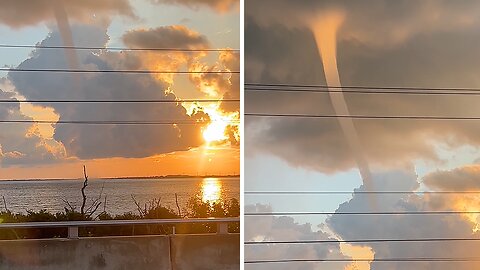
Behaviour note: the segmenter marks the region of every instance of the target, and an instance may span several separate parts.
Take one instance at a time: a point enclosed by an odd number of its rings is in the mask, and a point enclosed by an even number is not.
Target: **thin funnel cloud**
[[[328,86],[329,94],[334,110],[337,115],[351,115],[342,92],[341,83],[339,76],[337,61],[337,33],[344,20],[344,14],[340,12],[329,12],[321,15],[317,19],[310,23],[322,61],[326,80]],[[358,167],[366,190],[373,190],[372,177],[368,162],[366,158],[356,129],[353,120],[348,118],[338,118],[339,123],[351,150]],[[372,208],[376,205],[374,198],[369,195]]]
[[[59,2],[59,4],[54,6],[53,9],[58,28],[62,39],[63,46],[68,47],[74,47],[73,37],[67,13],[63,4],[63,3]],[[71,50],[65,47],[64,51],[69,69],[76,70],[80,69],[78,57],[76,50]],[[71,74],[72,78],[73,78],[74,86],[77,91],[76,92],[80,91],[80,79],[78,74]]]

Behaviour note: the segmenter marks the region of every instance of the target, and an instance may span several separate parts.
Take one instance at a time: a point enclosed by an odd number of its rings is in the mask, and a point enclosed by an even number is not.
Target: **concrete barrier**
[[[143,269],[147,270],[154,269],[158,270],[221,269],[239,269],[240,261],[239,254],[240,250],[239,234],[235,235],[189,235],[155,236],[113,237],[83,238],[77,240],[61,239],[29,240],[8,240],[0,241],[0,269],[27,269],[44,270],[85,269],[120,270]]]
[[[228,235],[176,235],[171,237],[171,244],[172,270],[210,270],[215,269],[233,270],[240,269],[240,239],[239,234],[232,234]]]

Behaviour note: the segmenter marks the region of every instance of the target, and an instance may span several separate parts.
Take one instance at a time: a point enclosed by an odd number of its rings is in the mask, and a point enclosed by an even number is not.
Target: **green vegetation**
[[[2,223],[39,222],[68,221],[91,220],[125,220],[148,219],[176,219],[180,218],[237,217],[240,215],[240,206],[238,200],[232,198],[230,201],[217,203],[205,202],[198,197],[193,197],[188,200],[187,211],[184,215],[179,210],[176,212],[172,209],[161,205],[159,200],[155,199],[145,203],[143,209],[135,202],[138,208],[138,213],[129,212],[119,215],[113,215],[103,212],[94,217],[92,215],[73,210],[66,207],[64,212],[54,213],[50,213],[45,210],[35,211],[29,211],[25,214],[21,213],[13,213],[7,210],[0,213],[0,219]],[[107,236],[111,235],[120,236],[134,235],[159,234],[169,234],[173,233],[173,225],[127,225],[123,226],[109,226],[87,227],[79,228],[79,235],[85,237]],[[0,239],[59,238],[67,236],[67,228],[44,228],[40,229],[0,229]],[[183,224],[175,225],[175,233],[179,234],[194,233],[212,233],[216,232],[216,224],[208,223],[203,224]],[[229,232],[235,233],[239,233],[239,223],[229,225]]]

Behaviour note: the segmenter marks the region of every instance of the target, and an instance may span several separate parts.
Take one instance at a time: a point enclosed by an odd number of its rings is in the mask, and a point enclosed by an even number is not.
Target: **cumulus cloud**
[[[284,216],[280,217],[255,217],[249,216],[245,218],[245,241],[271,241],[316,240],[335,240],[326,233],[322,231],[313,231],[311,224],[300,224],[295,222],[293,218]],[[262,260],[307,259],[339,259],[346,258],[341,252],[339,243],[333,243],[318,245],[250,245],[245,247],[245,261]],[[284,264],[276,264],[275,269],[284,270],[289,269],[318,269],[318,264],[310,263],[288,263]],[[250,213],[257,212],[272,212],[272,207],[265,205],[258,204],[254,205],[245,205],[245,211]],[[272,269],[272,264],[267,264],[250,265],[246,264],[245,269]],[[336,270],[345,269],[347,263],[337,263],[329,265],[329,269]]]
[[[190,80],[194,83],[198,90],[208,95],[213,98],[234,99],[240,99],[240,76],[237,74],[227,74],[205,73],[194,73],[189,76]],[[210,72],[219,71],[240,71],[240,54],[233,52],[225,51],[220,53],[217,63],[214,65],[209,65],[196,60],[189,68],[192,71],[206,71]],[[227,112],[235,112],[239,111],[239,103],[235,103],[223,102],[221,108]]]
[[[206,37],[184,26],[176,25],[147,29],[140,29],[132,30],[124,34],[122,38],[123,42],[129,47],[134,48],[174,48],[197,49],[207,49],[211,48],[210,43]],[[154,68],[160,66],[169,68],[175,70],[184,65],[191,71],[238,71],[240,68],[240,55],[235,52],[224,51],[219,53],[217,64],[209,65],[201,60],[208,55],[203,52],[170,52],[166,53],[162,52],[150,52],[146,54],[140,59],[145,67]],[[196,86],[198,90],[213,98],[235,99],[239,99],[240,93],[240,83],[239,76],[235,74],[203,74],[190,74],[188,79]],[[221,105],[224,110],[230,112],[239,110],[238,104],[232,103],[225,103]],[[169,75],[162,75],[167,82],[173,83],[173,76]]]
[[[240,55],[235,52],[225,51],[219,52],[218,60],[212,64],[205,61],[208,56],[207,52],[167,52],[156,51],[143,53],[141,58],[132,57],[128,53],[122,60],[133,68],[143,67],[149,69],[157,69],[161,67],[166,70],[178,70],[183,68],[192,72],[238,71],[240,67]],[[130,31],[123,35],[123,41],[128,47],[165,48],[210,49],[210,43],[206,37],[190,29],[183,26],[174,25],[149,29],[138,29]],[[190,81],[202,95],[212,99],[240,99],[240,78],[238,74],[212,73],[192,73],[188,77]],[[218,104],[196,104],[197,107],[209,113],[214,113],[217,117],[227,121],[239,118],[239,102],[218,102]],[[226,125],[224,142],[230,142],[231,145],[239,145],[238,125]],[[161,74],[154,76],[169,85],[168,91],[175,92],[181,92],[174,84],[175,74]]]
[[[100,1],[92,0],[84,0],[80,1],[72,0],[41,0],[31,1],[3,0],[0,12],[0,23],[16,28],[37,24],[41,22],[53,20],[55,18],[54,13],[54,9],[59,6],[63,6],[68,14],[70,19],[83,22],[89,21],[95,16],[100,16],[109,17],[113,15],[119,15],[131,17],[135,17],[133,10],[128,0],[104,0]]]
[[[122,40],[128,47],[135,48],[174,48],[197,49],[207,49],[210,47],[208,39],[199,33],[180,25],[175,25],[171,26],[166,26],[148,29],[137,29],[129,31],[122,36]],[[184,66],[189,66],[200,58],[204,57],[206,53],[200,52],[175,52],[147,51],[142,54],[142,57],[137,57],[137,55],[127,54],[123,56],[123,62],[132,68],[137,68],[141,67],[154,70],[158,70],[160,66],[164,70],[178,70]],[[171,85],[174,83],[174,74],[158,74],[154,77]]]
[[[456,168],[449,170],[432,172],[423,177],[423,182],[429,189],[444,191],[476,191],[480,190],[479,180],[480,178],[480,166],[476,164]],[[480,199],[476,193],[452,193],[447,196],[426,196],[429,200],[431,205],[438,209],[442,209],[450,207],[462,211],[472,211],[480,208]],[[475,224],[475,230],[480,229],[480,215],[476,214],[469,214],[467,216],[469,220]]]
[[[480,83],[477,75],[480,68],[476,45],[480,40],[476,27],[479,23],[473,13],[480,8],[478,2],[464,1],[454,7],[445,1],[426,1],[418,5],[408,1],[381,1],[371,0],[371,5],[341,1],[275,1],[276,9],[270,13],[266,12],[267,1],[251,1],[246,4],[247,14],[245,40],[246,82],[301,84],[325,84],[322,64],[312,32],[308,25],[283,20],[281,13],[309,15],[321,14],[330,10],[342,9],[346,12],[345,21],[339,32],[337,53],[340,78],[344,85],[405,86],[432,87],[478,87]],[[355,166],[352,155],[336,119],[259,119],[246,117],[246,134],[249,140],[246,144],[248,153],[259,151],[268,152],[287,160],[291,165],[327,172],[346,170]],[[393,167],[406,161],[421,159],[435,161],[441,160],[435,147],[442,144],[452,148],[463,145],[479,146],[480,142],[479,123],[462,121],[355,120],[355,124],[367,158],[374,166]],[[461,96],[364,95],[345,94],[351,114],[362,115],[420,115],[443,116],[476,116],[480,114],[475,97]],[[329,96],[325,94],[289,93],[260,93],[246,91],[246,112],[334,115]],[[424,22],[428,16],[425,11],[429,6],[449,22],[448,26],[440,19]],[[388,36],[397,29],[407,28],[405,38],[398,39]],[[375,33],[379,37],[361,36],[361,31]],[[407,27],[412,20],[419,27]],[[392,18],[388,22],[378,23],[387,17]],[[259,14],[267,14],[264,18]]]
[[[362,216],[332,215],[327,221],[328,226],[339,236],[343,239],[414,239],[437,238],[479,238],[478,233],[474,231],[476,224],[468,215],[416,215],[377,216],[373,215]],[[404,194],[389,194],[375,195],[355,194],[351,200],[340,205],[336,212],[389,211],[393,212],[412,211],[453,211],[466,210],[458,208],[456,204],[447,203],[455,201],[439,194],[424,195]],[[375,258],[417,258],[421,257],[438,258],[444,257],[453,258],[461,258],[476,257],[479,244],[474,242],[450,241],[452,242],[418,242],[400,243],[388,242],[367,244],[375,252]],[[376,190],[389,190],[414,191],[420,186],[413,169],[404,169],[404,170],[376,173],[373,178]],[[381,269],[452,269],[453,264],[429,262],[424,263],[380,262],[374,262],[370,265],[372,270]],[[368,196],[381,196],[381,204],[374,211],[370,206]],[[479,267],[479,262],[455,264],[455,269],[471,269]],[[363,186],[356,191],[365,190]],[[437,202],[448,202],[443,204]]]
[[[131,30],[124,34],[122,37],[123,42],[129,47],[152,48],[174,48],[197,49],[205,49],[209,48],[209,42],[207,38],[197,32],[191,30],[184,26],[178,25],[174,25],[172,26],[166,26],[148,29]]]
[[[459,190],[463,191],[474,190],[480,190],[480,166],[476,165],[471,165],[450,170],[446,171],[438,171],[428,174],[423,178],[423,182],[428,186],[435,189],[442,190]]]
[[[346,240],[375,239],[417,239],[440,238],[479,238],[478,225],[478,215],[338,215],[334,214],[327,219],[318,232],[313,232],[310,224],[299,224],[290,217],[278,217],[270,216],[262,217],[248,216],[245,221],[245,241],[289,241],[339,239]],[[377,191],[407,191],[403,194],[374,194],[354,193],[350,200],[340,205],[335,212],[404,212],[443,211],[468,211],[478,209],[480,201],[474,196],[464,196],[447,194],[419,194],[413,192],[420,188],[420,183],[412,166],[404,166],[400,169],[376,172],[371,179]],[[370,249],[372,253],[368,252],[358,253],[354,258],[368,258],[373,253],[374,259],[399,258],[476,258],[480,243],[473,241],[419,242],[393,242],[353,243],[352,247]],[[245,255],[247,259],[266,259],[343,258],[350,258],[337,242],[330,245],[288,245],[246,246]],[[475,269],[480,266],[478,262],[449,263],[427,262],[384,262],[372,261],[368,270],[387,269],[391,270],[424,269]],[[245,212],[272,212],[272,207],[264,205],[246,205]],[[307,267],[319,267],[319,264],[277,264],[285,269],[311,269]],[[271,265],[251,265],[249,269],[271,269]],[[381,203],[372,208],[370,196],[375,196]],[[338,269],[358,269],[351,265],[343,265]],[[364,191],[366,187],[362,186],[354,191],[358,192]],[[455,189],[449,186],[449,190],[462,190],[461,186]],[[452,172],[460,172],[463,168],[458,168]],[[439,187],[433,190],[444,190]],[[331,263],[330,267],[338,266]],[[328,257],[329,251],[333,256]]]
[[[62,159],[64,156],[64,152],[61,146],[56,142],[50,138],[46,138],[39,133],[38,128],[35,124],[20,124],[0,123],[1,127],[0,140],[0,167],[4,167],[16,165],[22,166],[34,163],[38,164],[49,163]],[[20,105],[17,101],[0,105],[0,121],[25,120],[33,120],[21,113]],[[0,99],[5,100],[11,100],[15,101],[14,93],[5,91],[0,88]]]
[[[234,9],[239,7],[239,0],[150,0],[154,3],[160,4],[164,4],[183,5],[195,9],[202,7],[208,7],[223,13]]]
[[[124,61],[129,63],[133,68],[138,68],[142,66],[148,69],[157,69],[160,67],[167,70],[177,70],[183,68],[193,72],[204,71],[238,71],[240,64],[240,57],[238,53],[226,51],[220,52],[216,63],[212,64],[207,63],[203,60],[208,56],[206,52],[167,52],[155,51],[144,53],[141,58],[126,59],[131,56],[127,54]],[[175,48],[198,49],[210,49],[210,43],[206,37],[184,26],[174,25],[148,29],[140,29],[132,30],[123,35],[123,42],[128,46],[133,48],[137,47],[148,48]],[[239,99],[240,93],[240,82],[238,74],[208,74],[194,73],[189,75],[189,79],[203,96],[213,99]],[[238,119],[239,103],[225,102],[221,102],[217,109],[227,114],[237,114]],[[235,145],[239,144],[238,131],[237,125],[229,125],[226,129],[226,136],[228,141]],[[174,84],[174,74],[162,74],[154,76],[159,80],[163,81],[169,85],[168,91],[177,92],[178,88]],[[197,107],[202,108],[201,103]]]
[[[56,124],[54,138],[63,144],[69,156],[75,156],[83,159],[115,157],[144,157],[158,154],[186,150],[203,144],[201,129],[209,120],[208,116],[201,111],[196,111],[190,116],[180,104],[171,103],[161,104],[70,104],[52,104],[51,106],[62,120],[136,121],[160,121],[181,123],[186,121],[190,124],[126,126],[114,125],[89,126]],[[20,94],[29,99],[44,99],[117,100],[128,99],[151,100],[175,100],[176,96],[172,93],[166,94],[167,84],[147,74],[109,74],[105,73],[87,74],[78,74],[77,78],[70,74],[42,73],[18,73],[10,72],[8,76]],[[132,69],[132,62],[141,62],[132,54],[122,52],[78,51],[79,69],[104,70],[115,70]],[[20,64],[18,68],[67,68],[67,62],[63,54],[50,50],[36,50],[31,57]],[[73,37],[76,45],[82,41],[93,46],[104,46],[108,39],[105,29],[85,25],[72,27]],[[41,45],[61,44],[61,38],[58,32],[54,32],[41,43]],[[197,120],[198,124],[191,124]]]

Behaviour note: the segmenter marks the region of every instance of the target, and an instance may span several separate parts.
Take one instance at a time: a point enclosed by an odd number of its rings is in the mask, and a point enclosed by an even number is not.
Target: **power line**
[[[378,215],[437,215],[449,215],[472,214],[480,214],[480,211],[408,211],[398,212],[389,211],[385,212],[263,212],[245,213],[244,216],[296,216],[319,215]]]
[[[19,124],[23,123],[34,124],[67,124],[90,125],[192,125],[207,124],[218,120],[212,120],[208,122],[184,121],[87,121],[65,120],[54,121],[50,120],[0,120],[0,123],[14,123]],[[233,124],[238,124],[240,121],[229,121],[226,123]]]
[[[253,260],[243,262],[246,264],[254,264],[277,263],[285,263],[308,262],[344,262],[348,263],[353,262],[456,262],[454,263],[463,262],[480,262],[480,258],[474,258],[476,257],[468,258],[459,258],[447,257],[441,258],[415,257],[413,258],[377,258],[369,259],[365,258],[357,259],[304,259],[293,259],[271,260]]]
[[[7,68],[0,68],[0,71],[11,72],[40,72],[63,73],[117,73],[140,74],[239,74],[239,71],[169,71],[147,70],[85,70],[77,69],[79,70],[71,69],[29,69]]]
[[[247,195],[328,195],[332,194],[347,195],[357,195],[380,194],[480,194],[480,191],[245,191],[244,194]]]
[[[123,51],[158,51],[181,52],[235,52],[237,53],[241,51],[238,49],[231,49],[227,48],[221,49],[222,48],[210,49],[202,49],[180,48],[161,48],[157,47],[153,48],[140,48],[118,47],[109,47],[87,46],[56,46],[34,45],[18,45],[4,44],[0,44],[0,48],[22,48],[45,49],[63,49],[86,50],[100,50]]]
[[[318,244],[341,243],[367,243],[400,242],[444,242],[467,241],[480,241],[480,238],[414,238],[410,239],[366,239],[344,240],[340,239],[318,240],[313,240],[291,241],[247,241],[243,243],[246,245],[273,245],[280,244],[278,245],[289,244]]]
[[[0,100],[0,103],[181,103],[188,102],[195,103],[224,102],[240,102],[240,99],[195,99],[173,100],[23,100],[10,99],[6,100]]]
[[[458,117],[436,116],[390,116],[368,115],[322,115],[300,114],[280,114],[258,113],[245,113],[244,116],[259,117],[277,117],[300,118],[315,118],[319,119],[338,118],[344,118],[366,120],[374,120],[378,119],[382,120],[386,120],[390,119],[395,120],[403,120],[401,119],[408,120],[480,120],[480,117]]]
[[[456,87],[448,88],[423,87],[393,87],[371,86],[358,86],[353,85],[341,86],[316,85],[302,84],[272,84],[250,83],[245,83],[245,86],[262,87],[273,87],[278,88],[282,87],[291,88],[306,88],[329,89],[349,89],[370,90],[368,89],[375,90],[399,90],[422,91],[463,91],[467,92],[472,91],[470,92],[480,91],[480,88],[460,88]]]
[[[245,87],[245,91],[264,92],[296,92],[319,93],[333,93],[356,94],[384,94],[407,95],[471,95],[476,96],[480,95],[480,92],[475,91],[467,92],[451,92],[441,91],[443,92],[437,91],[409,91],[377,90],[372,90],[368,91],[364,90],[323,90],[301,89],[291,89],[269,88],[255,88]]]

